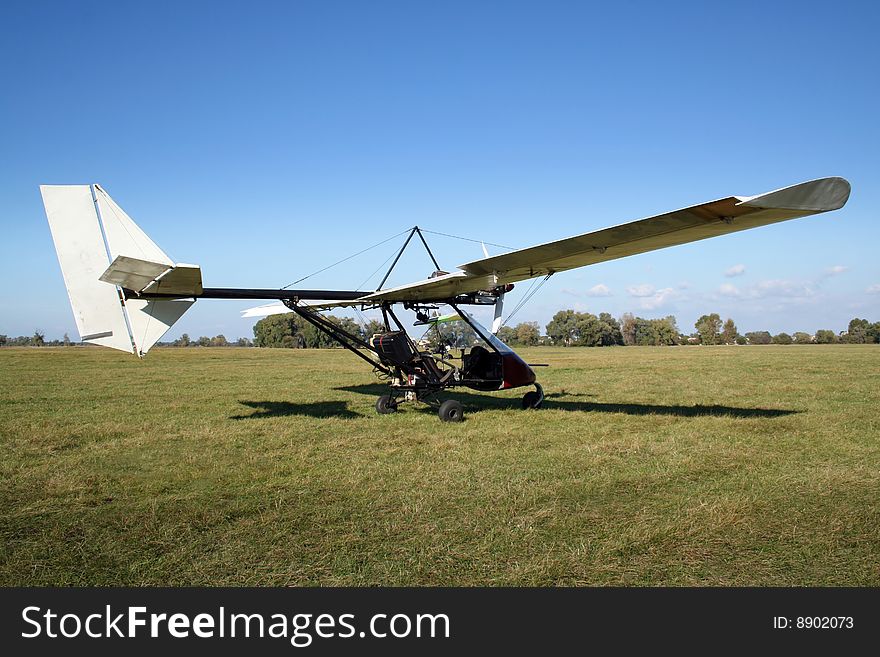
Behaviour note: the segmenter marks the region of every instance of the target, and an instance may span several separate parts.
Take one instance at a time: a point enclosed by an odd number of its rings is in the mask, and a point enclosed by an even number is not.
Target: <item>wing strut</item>
[[[318,312],[289,299],[285,304],[295,313],[333,340],[359,357],[387,376],[391,376],[393,372],[373,357],[374,353],[368,343],[338,326]]]

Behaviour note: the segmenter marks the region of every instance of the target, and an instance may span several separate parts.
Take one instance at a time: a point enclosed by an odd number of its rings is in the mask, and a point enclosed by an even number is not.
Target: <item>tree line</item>
[[[880,321],[872,323],[865,319],[854,318],[849,322],[848,329],[837,334],[829,329],[818,329],[815,334],[800,331],[790,334],[783,332],[773,335],[767,331],[746,332],[744,335],[740,335],[733,320],[729,318],[722,323],[720,316],[716,313],[700,316],[695,324],[696,332],[688,337],[688,342],[695,342],[701,344],[784,344],[830,344],[839,343],[862,344],[880,343]]]
[[[567,309],[555,313],[542,335],[538,322],[523,322],[513,326],[502,326],[496,335],[504,342],[512,346],[643,346],[706,345],[827,344],[843,343],[860,344],[880,343],[880,321],[874,322],[855,317],[849,322],[847,330],[839,333],[821,328],[813,334],[801,331],[790,334],[783,332],[774,335],[767,331],[754,331],[740,334],[733,319],[722,320],[718,313],[703,315],[694,324],[695,331],[687,334],[681,332],[673,315],[660,318],[642,318],[626,312],[619,320],[604,312],[598,315]],[[325,348],[338,346],[333,340],[297,315],[288,313],[266,317],[253,326],[254,341],[244,337],[231,341],[221,334],[213,337],[202,336],[192,340],[186,332],[172,342],[159,342],[156,346],[173,347],[226,347]],[[473,330],[464,321],[441,325],[439,332],[431,336],[428,342],[442,341],[449,346],[462,347],[471,344],[475,336]],[[32,336],[9,337],[0,334],[0,346],[69,346],[73,344],[66,332],[61,340],[47,340],[42,331],[36,330]],[[384,324],[374,319],[361,324],[348,317],[327,318],[342,329],[367,341],[373,334],[384,332]]]
[[[510,346],[554,345],[559,346],[667,346],[703,344],[707,345],[873,343],[880,343],[880,322],[873,323],[855,317],[850,323],[847,331],[837,334],[830,330],[820,330],[813,334],[802,332],[772,334],[768,331],[756,331],[740,334],[733,319],[722,320],[717,312],[701,316],[694,324],[695,331],[689,334],[682,333],[673,314],[660,318],[642,318],[626,312],[619,320],[608,313],[594,314],[567,309],[555,313],[542,335],[539,322],[523,322],[513,326],[502,326],[496,336]],[[331,339],[297,316],[286,314],[270,316],[257,322],[254,328],[254,345],[260,347],[317,348],[336,346]],[[438,326],[440,330],[426,341],[432,344],[438,340],[455,347],[468,346],[474,337],[474,331],[462,321]],[[385,330],[382,323],[374,319],[360,325],[352,319],[330,317],[332,321],[345,330],[365,340]]]
[[[233,341],[228,341],[223,334],[212,337],[202,336],[193,341],[185,332],[176,340],[172,342],[158,342],[156,346],[171,347],[209,346],[214,347],[252,347],[253,343],[250,339],[243,337]],[[73,346],[80,343],[73,343],[66,332],[61,340],[46,340],[43,332],[37,329],[32,336],[23,336],[11,337],[0,334],[0,347],[9,346],[34,346],[38,347],[47,346],[56,347],[61,346]]]
[[[178,339],[172,342],[158,342],[156,346],[167,347],[250,347],[254,346],[252,341],[244,336],[234,341],[230,341],[222,334],[213,337],[201,336],[194,340],[186,333],[183,333]]]

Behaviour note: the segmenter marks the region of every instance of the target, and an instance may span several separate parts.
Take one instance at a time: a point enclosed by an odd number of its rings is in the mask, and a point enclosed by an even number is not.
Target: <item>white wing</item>
[[[726,234],[841,208],[850,196],[850,184],[842,178],[832,177],[803,183],[764,194],[750,197],[734,196],[585,234],[470,262],[459,266],[460,271],[374,293],[363,298],[369,301],[438,301],[535,277]]]

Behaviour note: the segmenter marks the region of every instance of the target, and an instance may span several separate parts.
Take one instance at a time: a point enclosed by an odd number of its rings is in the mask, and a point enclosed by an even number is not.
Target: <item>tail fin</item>
[[[43,201],[79,333],[83,341],[143,356],[195,301],[188,298],[202,293],[200,269],[194,265],[175,264],[96,183],[95,185],[41,186]],[[180,299],[160,300],[125,298],[122,288],[179,295]]]

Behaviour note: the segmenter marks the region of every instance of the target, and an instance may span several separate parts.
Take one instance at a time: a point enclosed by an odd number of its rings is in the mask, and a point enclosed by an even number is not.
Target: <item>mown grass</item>
[[[376,381],[355,357],[343,351],[228,349],[155,350],[143,361],[99,349],[1,349],[0,358],[0,585],[880,585],[880,347],[840,346],[566,349],[526,349],[526,359],[552,364],[538,371],[548,396],[544,410],[520,411],[519,391],[498,395],[461,395],[469,415],[463,424],[444,424],[430,411],[411,406],[392,416],[375,415]]]

